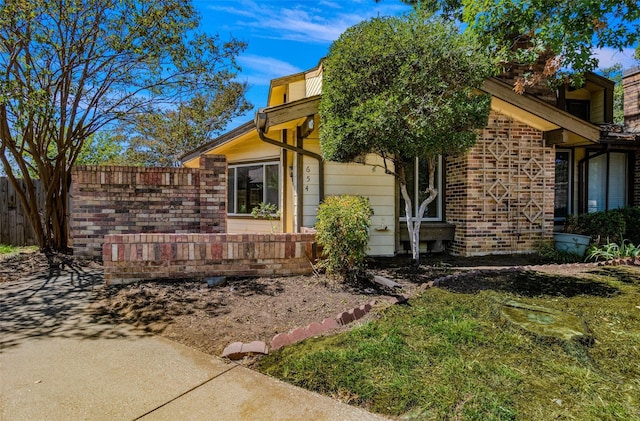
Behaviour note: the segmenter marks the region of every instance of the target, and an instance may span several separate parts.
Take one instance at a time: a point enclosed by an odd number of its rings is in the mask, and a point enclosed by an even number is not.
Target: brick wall
[[[187,278],[202,278],[220,276],[266,276],[310,274],[313,270],[308,257],[313,258],[314,234],[131,234],[127,235],[105,235],[103,253],[104,276],[107,284],[118,284],[153,279],[179,280]]]
[[[464,156],[447,159],[446,210],[447,222],[456,225],[455,238],[450,247],[451,253],[466,256],[492,254],[521,253],[533,252],[538,241],[551,239],[553,227],[554,181],[554,149],[544,146],[541,132],[492,111],[488,124],[475,146]]]
[[[538,75],[539,79],[535,85],[525,87],[525,91],[555,106],[557,103],[556,93],[548,85],[548,77],[544,76],[544,72],[547,60],[551,58],[552,54],[543,54],[535,63],[526,65],[514,62],[502,63],[502,71],[497,77],[510,84],[514,85],[517,79],[521,79],[534,73]],[[514,45],[514,48],[528,48],[531,44],[525,41]]]
[[[102,246],[104,235],[111,234],[159,233],[226,233],[227,167],[225,156],[207,156],[200,159],[200,168],[154,168],[111,166],[77,166],[72,173],[71,230],[75,255],[98,257],[102,255]]]
[[[640,67],[636,67],[628,70],[623,73],[624,105],[624,116],[625,130],[633,132],[640,132]]]

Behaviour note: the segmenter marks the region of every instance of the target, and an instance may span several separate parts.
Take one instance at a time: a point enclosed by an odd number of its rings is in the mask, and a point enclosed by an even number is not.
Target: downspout
[[[324,199],[324,162],[322,156],[316,153],[273,139],[266,137],[264,132],[266,127],[267,119],[266,113],[260,111],[256,113],[255,122],[259,137],[263,142],[310,157],[318,161],[319,169],[319,203],[322,203]]]

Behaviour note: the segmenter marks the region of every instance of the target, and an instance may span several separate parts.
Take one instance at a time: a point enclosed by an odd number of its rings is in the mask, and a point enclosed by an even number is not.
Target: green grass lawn
[[[530,273],[491,275],[477,275],[468,288],[458,288],[466,280],[453,282],[451,288],[433,288],[411,299],[408,305],[397,305],[384,310],[378,319],[336,336],[311,339],[272,353],[258,362],[259,370],[294,384],[335,397],[376,412],[406,419],[466,419],[489,420],[516,419],[539,420],[562,419],[589,420],[625,420],[640,419],[640,267],[595,268],[584,278],[560,278]],[[507,322],[501,315],[502,304],[510,299],[567,312],[582,317],[592,335],[593,341],[566,341],[537,336]]]
[[[14,253],[25,250],[36,250],[37,248],[36,246],[28,247],[20,247],[2,244],[0,244],[0,255]]]

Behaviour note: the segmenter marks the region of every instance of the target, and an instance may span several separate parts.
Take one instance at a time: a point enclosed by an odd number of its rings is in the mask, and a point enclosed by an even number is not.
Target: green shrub
[[[600,244],[603,244],[611,241],[616,242],[621,242],[624,237],[626,230],[626,223],[622,214],[617,211],[603,211],[599,212],[577,215],[569,215],[565,222],[565,231],[567,232],[589,236]]]
[[[626,225],[626,231],[624,235],[624,239],[634,244],[640,245],[640,206],[636,206],[632,207],[627,207],[618,209],[612,212],[619,212],[623,217],[625,221]]]
[[[257,207],[254,207],[251,213],[252,216],[257,219],[259,218],[269,220],[271,224],[271,233],[275,233],[277,229],[277,223],[273,223],[280,218],[281,213],[277,205],[270,203],[261,202]]]
[[[362,268],[365,260],[369,236],[370,217],[373,213],[367,197],[343,195],[327,197],[323,203],[319,206],[316,226],[317,232],[316,237],[318,242],[323,248],[323,252],[326,258],[323,263],[328,272],[345,276],[355,273]]]

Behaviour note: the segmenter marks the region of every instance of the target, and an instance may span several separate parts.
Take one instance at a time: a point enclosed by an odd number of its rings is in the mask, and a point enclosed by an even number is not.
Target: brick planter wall
[[[104,235],[111,234],[157,233],[226,233],[227,169],[226,158],[222,156],[207,156],[200,159],[200,168],[154,168],[111,166],[75,166],[72,176],[71,230],[75,255],[98,257],[102,255],[102,246]]]
[[[456,225],[455,238],[449,249],[454,254],[466,256],[493,254],[530,253],[535,251],[535,243],[552,239],[554,204],[554,178],[555,174],[554,151],[553,147],[545,147],[541,132],[493,111],[488,124],[475,146],[464,156],[447,159],[446,202],[446,214],[448,222]]]
[[[104,239],[103,254],[104,277],[107,284],[119,284],[152,279],[176,280],[222,276],[281,276],[312,273],[313,269],[309,261],[309,257],[313,258],[315,234],[129,234],[127,235],[106,235]]]

